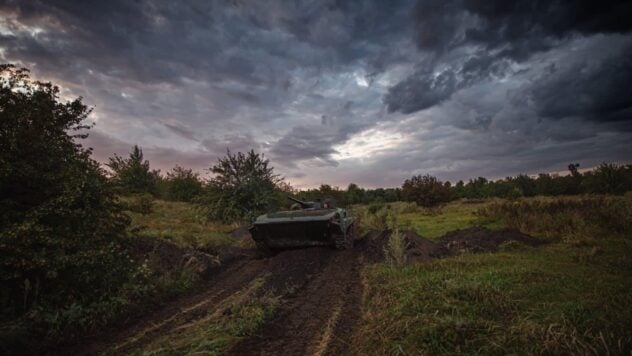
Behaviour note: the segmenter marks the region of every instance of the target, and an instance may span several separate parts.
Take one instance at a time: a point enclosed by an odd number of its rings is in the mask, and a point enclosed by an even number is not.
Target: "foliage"
[[[408,243],[404,234],[398,230],[394,230],[389,237],[387,244],[384,249],[385,262],[390,265],[398,268],[403,267],[406,263],[407,259],[407,255]]]
[[[83,123],[90,111],[79,98],[68,102],[59,101],[59,89],[51,84],[30,80],[27,70],[3,64],[0,79],[0,277],[2,285],[0,297],[3,318],[14,318],[29,312],[30,318],[35,319],[44,310],[69,308],[73,305],[85,305],[117,290],[127,279],[132,266],[121,243],[129,219],[124,215],[108,182],[98,164],[90,158],[91,151],[76,143],[76,139],[85,138],[88,126]]]
[[[585,174],[582,185],[585,191],[589,193],[606,194],[615,194],[620,195],[632,189],[632,165],[628,165],[626,166],[608,163],[603,163],[593,171]]]
[[[149,161],[145,160],[142,150],[135,144],[128,158],[123,158],[115,154],[106,165],[111,169],[112,173],[111,179],[122,194],[144,194],[142,193],[156,194],[157,183],[160,178],[159,171],[150,169]]]
[[[482,217],[500,220],[506,225],[530,233],[550,238],[573,238],[603,234],[632,234],[632,198],[626,197],[587,196],[587,197],[560,199],[535,199],[510,202],[498,202],[490,204],[477,212]]]
[[[165,186],[165,199],[175,201],[190,202],[200,196],[203,190],[203,186],[198,174],[193,172],[191,169],[186,169],[176,165],[172,170],[173,171],[167,173],[167,177],[162,182]]]
[[[423,207],[431,207],[450,200],[451,195],[449,182],[443,183],[436,179],[438,178],[428,175],[417,175],[405,181],[402,187],[402,196],[407,201],[412,201]]]
[[[208,183],[205,194],[199,201],[206,211],[208,220],[229,223],[237,221],[248,221],[252,220],[262,213],[276,209],[279,204],[277,191],[279,183],[283,180],[273,172],[273,168],[263,154],[256,153],[252,150],[245,154],[240,152],[233,154],[228,150],[225,157],[218,159],[218,163],[209,170],[215,175]]]
[[[524,175],[491,181],[481,177],[465,183],[461,181],[457,182],[452,191],[453,198],[460,198],[477,199],[493,197],[513,199],[521,197],[570,195],[585,194],[611,194],[620,195],[632,189],[632,165],[621,165],[610,163],[604,163],[595,169],[582,174],[578,171],[579,163],[569,164],[569,174],[564,176],[553,174],[539,174],[536,178]]]
[[[297,192],[301,199],[306,200],[312,200],[326,198],[330,197],[335,199],[338,206],[343,207],[347,207],[354,204],[363,204],[386,203],[396,202],[401,200],[401,188],[387,188],[367,189],[359,187],[356,183],[351,183],[345,191],[337,187],[332,187],[326,184],[322,184],[319,188]]]

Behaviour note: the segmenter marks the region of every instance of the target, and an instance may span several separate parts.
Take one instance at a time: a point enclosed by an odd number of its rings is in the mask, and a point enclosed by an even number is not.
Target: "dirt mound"
[[[203,278],[207,278],[215,272],[221,267],[237,260],[253,256],[253,251],[232,247],[209,248],[202,250],[198,250],[182,248],[170,242],[156,238],[146,237],[137,237],[130,242],[131,246],[130,250],[133,258],[139,261],[146,261],[150,269],[155,273],[162,275],[180,271],[184,269],[192,272]]]
[[[495,231],[480,227],[471,228],[449,232],[439,239],[438,243],[439,247],[433,254],[434,257],[452,256],[464,252],[496,252],[501,244],[510,241],[516,241],[529,246],[535,247],[544,244],[544,242],[514,229],[507,229]]]
[[[408,263],[424,262],[432,259],[456,255],[465,252],[496,252],[501,244],[510,241],[516,241],[522,244],[535,247],[543,244],[544,242],[513,229],[494,231],[481,227],[474,227],[466,229],[449,232],[442,237],[436,242],[431,241],[419,235],[414,231],[410,230],[402,232],[407,246],[406,255]],[[385,251],[392,233],[389,229],[379,232],[375,231],[368,234],[366,240],[365,253],[370,262],[378,262],[383,260]]]
[[[367,261],[372,262],[378,262],[384,260],[384,249],[388,242],[391,232],[390,230],[377,231],[373,230],[366,234],[361,244],[356,244],[356,248],[361,248]]]
[[[240,239],[249,238],[251,237],[250,230],[249,232],[250,225],[243,225],[234,230],[230,233],[230,236],[236,239]]]
[[[435,257],[436,254],[440,247],[439,245],[419,235],[415,231],[410,230],[403,233],[406,241],[408,245],[407,254],[407,260],[410,262],[419,262],[428,261]]]

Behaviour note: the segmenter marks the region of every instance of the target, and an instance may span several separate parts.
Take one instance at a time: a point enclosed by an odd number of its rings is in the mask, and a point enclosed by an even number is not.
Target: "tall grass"
[[[566,239],[585,236],[597,236],[605,234],[613,234],[628,235],[632,233],[632,197],[615,197],[593,196],[587,197],[560,199],[535,199],[515,201],[494,202],[478,210],[477,214],[482,218],[499,219],[507,226],[529,233],[552,239]]]
[[[404,234],[398,230],[394,230],[391,234],[388,240],[387,244],[384,248],[384,254],[386,263],[392,266],[397,268],[401,267],[405,265],[407,261],[407,255],[408,243]]]

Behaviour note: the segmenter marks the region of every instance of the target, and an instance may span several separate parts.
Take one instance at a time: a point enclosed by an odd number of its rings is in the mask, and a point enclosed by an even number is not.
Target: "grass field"
[[[627,197],[614,201],[565,202],[564,198],[540,200],[531,198],[518,208],[511,219],[504,215],[481,214],[479,209],[489,207],[490,202],[471,204],[460,202],[451,203],[436,213],[412,212],[401,214],[399,224],[409,224],[422,235],[433,239],[450,230],[478,225],[500,228],[517,220],[524,222],[534,235],[547,238],[551,243],[539,248],[508,244],[500,253],[468,254],[401,268],[394,268],[385,264],[370,265],[363,273],[368,287],[363,306],[365,320],[354,341],[354,350],[360,354],[504,354],[510,353],[587,354],[619,354],[630,352],[632,344],[632,239],[629,233],[631,198]],[[608,225],[578,224],[578,220],[592,222],[590,217],[611,212],[613,206],[622,211],[619,222]],[[512,209],[498,205],[490,210],[495,214]],[[553,234],[548,231],[562,231],[564,236]],[[529,209],[534,203],[538,210]],[[551,207],[547,201],[557,205]]]
[[[229,245],[235,243],[235,239],[230,236],[230,232],[237,228],[237,225],[210,224],[205,222],[203,217],[194,204],[182,202],[173,202],[161,200],[154,200],[150,212],[144,214],[132,211],[128,211],[132,221],[131,229],[138,231],[138,235],[160,238],[173,242],[182,247],[194,247]],[[123,202],[129,204],[131,198],[122,198]]]

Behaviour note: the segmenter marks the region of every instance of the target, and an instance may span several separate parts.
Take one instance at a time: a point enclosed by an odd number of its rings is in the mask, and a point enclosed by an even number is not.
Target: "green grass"
[[[429,209],[419,208],[414,211],[405,211],[397,215],[397,225],[402,229],[410,228],[414,230],[420,235],[430,239],[435,239],[450,231],[467,228],[474,226],[484,226],[493,229],[498,229],[505,226],[498,221],[487,219],[484,221],[475,213],[481,208],[487,206],[491,202],[473,202],[456,201],[439,208],[433,209]],[[393,210],[398,211],[397,206],[395,205]]]
[[[632,241],[628,235],[602,231],[588,238],[574,239],[569,236],[539,248],[508,244],[496,254],[467,254],[397,269],[383,263],[369,266],[363,272],[368,288],[363,305],[364,320],[353,341],[354,352],[360,354],[527,354],[535,353],[556,354],[628,354],[632,346]],[[457,203],[450,204],[435,216],[416,213],[404,213],[400,221],[411,221],[421,235],[433,238],[453,229],[466,227],[477,223],[476,211],[482,205]],[[495,222],[492,227],[503,226]]]
[[[174,202],[159,200],[154,200],[152,210],[149,214],[144,214],[128,211],[132,219],[132,224],[130,228],[138,230],[139,235],[155,237],[169,240],[182,247],[194,247],[228,245],[235,243],[235,239],[230,236],[230,232],[236,228],[236,225],[211,224],[204,222],[204,217],[200,215],[194,204],[182,202]],[[129,199],[123,198],[124,203]]]
[[[591,351],[620,353],[632,346],[632,288],[630,271],[622,271],[608,267],[607,259],[622,257],[604,254],[589,262],[579,262],[574,257],[589,252],[566,246],[557,245],[515,253],[468,255],[438,261],[428,264],[396,269],[381,265],[372,266],[366,272],[370,287],[367,301],[363,337],[358,349],[359,353],[382,354],[414,354],[419,352],[428,354],[479,353],[586,353]]]

